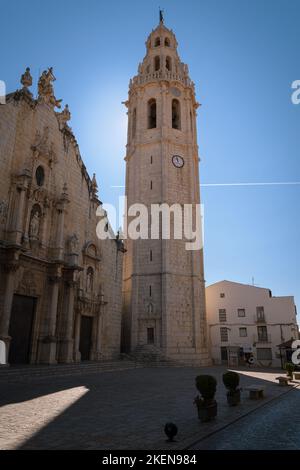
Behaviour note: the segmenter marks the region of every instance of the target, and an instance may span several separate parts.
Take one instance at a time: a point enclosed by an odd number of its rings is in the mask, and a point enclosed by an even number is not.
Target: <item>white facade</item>
[[[225,280],[206,287],[206,301],[212,359],[215,364],[227,363],[231,365],[243,364],[248,355],[252,354],[255,366],[281,367],[281,360],[278,345],[293,338],[298,340],[298,327],[296,317],[296,308],[293,296],[279,297],[273,297],[269,289],[227,281]]]

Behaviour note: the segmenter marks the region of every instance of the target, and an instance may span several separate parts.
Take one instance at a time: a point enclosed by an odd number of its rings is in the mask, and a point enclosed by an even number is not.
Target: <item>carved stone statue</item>
[[[46,103],[51,105],[51,106],[60,108],[61,106],[61,101],[63,100],[58,100],[55,98],[53,86],[52,84],[56,79],[53,73],[53,68],[51,67],[46,71],[47,70],[44,71],[39,79],[38,84],[38,90],[39,98],[44,100]]]
[[[56,113],[59,123],[59,126],[60,130],[61,130],[68,128],[70,129],[67,123],[71,118],[71,114],[69,110],[68,104],[66,104],[65,107],[61,113]]]
[[[87,274],[87,276],[86,289],[88,293],[92,293],[93,289],[93,273],[92,269],[88,269]]]
[[[79,240],[76,234],[75,233],[70,237],[69,241],[69,245],[70,253],[72,254],[76,254],[78,253],[79,241]]]
[[[40,219],[39,212],[37,211],[35,211],[32,216],[30,223],[30,230],[29,232],[30,238],[34,239],[38,239],[40,223]]]
[[[23,89],[26,89],[32,85],[32,77],[30,73],[30,69],[31,68],[27,67],[24,73],[23,75],[22,73],[21,79],[20,81],[23,86]]]

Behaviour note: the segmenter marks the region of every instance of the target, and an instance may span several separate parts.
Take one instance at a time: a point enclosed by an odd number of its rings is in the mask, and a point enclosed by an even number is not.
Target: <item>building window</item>
[[[160,45],[160,39],[158,36],[155,40],[154,46],[157,47],[161,46]]]
[[[154,99],[150,99],[148,102],[148,129],[156,128],[156,100]]]
[[[147,328],[147,344],[154,344],[154,328]]]
[[[228,329],[224,327],[221,327],[220,330],[220,334],[221,342],[228,342]]]
[[[152,287],[150,284],[149,289],[149,296],[152,297]]]
[[[160,69],[160,57],[158,56],[157,55],[154,59],[154,69],[155,71],[159,71]]]
[[[172,128],[180,130],[181,126],[180,107],[180,103],[177,99],[173,99],[172,102]]]
[[[134,108],[132,118],[132,138],[134,138],[136,133],[136,108]]]
[[[36,170],[35,176],[37,185],[39,186],[43,186],[45,177],[44,170],[42,166],[38,166]]]
[[[153,184],[151,179],[150,184],[150,190],[154,189],[153,188]]]
[[[270,348],[257,348],[256,352],[257,354],[257,360],[272,360],[272,349]]]
[[[247,328],[243,327],[241,328],[239,328],[239,336],[242,337],[247,337]]]
[[[265,326],[259,326],[257,327],[258,337],[258,341],[262,341],[264,342],[268,340],[267,327]]]
[[[225,293],[220,293],[220,298],[225,298]]]
[[[153,258],[153,253],[151,249],[150,251],[150,262],[152,262]]]
[[[190,113],[190,127],[192,134],[193,132],[193,116],[191,111]]]
[[[245,317],[245,309],[241,308],[240,307],[237,311],[238,313],[238,317]]]
[[[170,57],[166,57],[166,69],[169,71],[171,71],[172,68],[171,63],[171,59]]]
[[[219,309],[219,322],[225,322],[227,321],[226,316],[226,309]]]
[[[150,164],[154,163],[153,162],[153,157],[151,155],[150,160]]]
[[[169,38],[165,38],[165,45],[166,47],[170,47],[170,42]]]
[[[257,308],[256,306],[256,311],[257,321],[264,321],[265,319],[264,311],[264,307],[262,306],[258,306]]]

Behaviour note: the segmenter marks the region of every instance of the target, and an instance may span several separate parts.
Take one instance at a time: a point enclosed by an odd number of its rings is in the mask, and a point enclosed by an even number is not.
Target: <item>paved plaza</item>
[[[284,426],[294,428],[292,423],[300,398],[300,390],[289,387],[280,387],[274,379],[283,371],[257,371],[246,369],[239,369],[242,387],[252,384],[263,384],[266,388],[265,399],[257,401],[249,400],[247,390],[242,391],[242,403],[236,407],[228,407],[226,400],[226,393],[221,377],[225,369],[221,367],[205,368],[140,368],[67,377],[35,378],[30,381],[15,383],[0,382],[0,449],[174,449],[197,448],[215,448],[214,433],[230,437],[233,429],[238,429],[249,422],[253,433],[258,431],[265,423],[260,418],[266,411],[274,409],[282,403],[285,419]],[[217,420],[208,423],[199,422],[193,400],[197,393],[195,386],[195,377],[200,373],[211,373],[218,379],[217,398],[219,408]],[[169,421],[176,423],[179,429],[176,443],[172,444],[167,443],[163,431],[164,424]],[[235,435],[237,443],[241,431],[237,431]],[[287,430],[282,428],[280,432],[284,434]],[[268,434],[262,442],[267,443]],[[273,412],[273,429],[275,416]]]

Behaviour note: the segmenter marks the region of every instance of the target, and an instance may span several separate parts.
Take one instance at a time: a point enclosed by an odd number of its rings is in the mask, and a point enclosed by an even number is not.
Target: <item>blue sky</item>
[[[6,82],[8,92],[18,88],[20,75],[27,65],[31,67],[35,92],[39,72],[52,65],[56,76],[55,95],[68,103],[72,114],[71,124],[90,174],[96,171],[102,202],[116,203],[123,190],[111,187],[124,184],[124,161],[126,138],[126,111],[121,102],[127,98],[128,84],[145,52],[145,38],[157,24],[159,5],[165,10],[165,24],[176,32],[181,59],[189,64],[191,77],[195,81],[198,100],[202,105],[198,113],[198,129],[199,151],[202,159],[200,173],[202,183],[283,182],[300,182],[300,107],[291,103],[291,82],[300,78],[299,37],[300,0],[167,0],[151,1],[53,0],[49,3],[41,0],[29,0],[25,2],[0,0],[0,32],[1,48],[0,79]],[[271,288],[274,295],[294,295],[300,311],[300,185],[270,186],[204,186],[201,192],[205,210],[205,271],[207,284],[225,279],[251,284],[253,276],[259,286]]]

